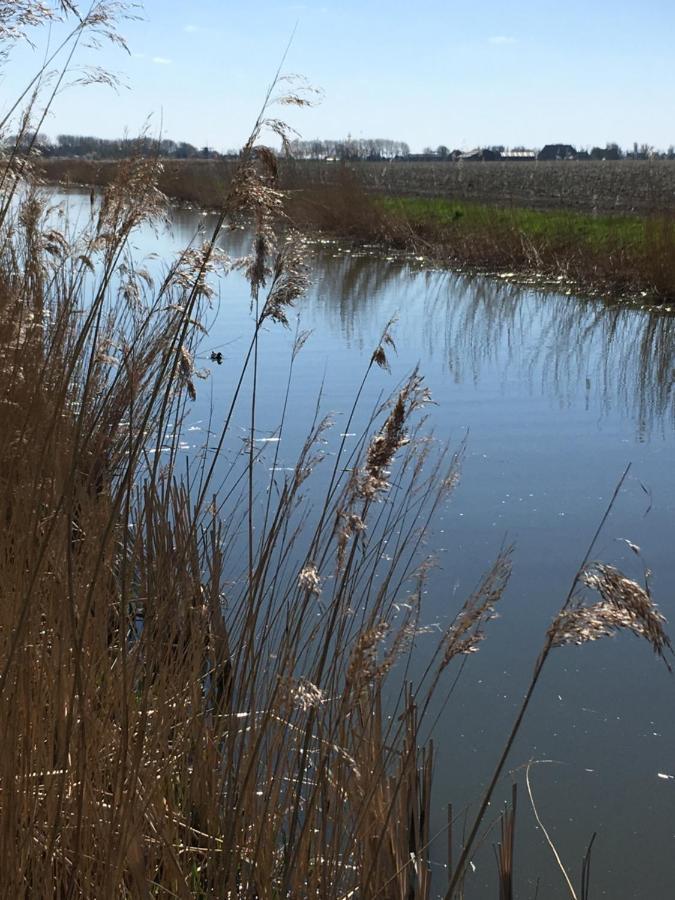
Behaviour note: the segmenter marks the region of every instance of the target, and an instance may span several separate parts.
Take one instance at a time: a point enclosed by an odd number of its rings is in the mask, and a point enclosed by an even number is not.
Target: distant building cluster
[[[614,143],[588,149],[578,149],[572,145],[563,143],[548,144],[540,149],[521,147],[507,148],[503,146],[478,147],[470,150],[451,149],[442,145],[434,149],[426,148],[420,153],[411,153],[405,142],[387,141],[379,139],[367,140],[363,139],[355,140],[349,138],[344,141],[294,141],[291,145],[292,155],[297,158],[328,161],[347,160],[421,162],[453,161],[457,162],[527,161],[594,160],[617,160],[626,158],[643,159],[662,158],[675,159],[675,147],[671,147],[666,151],[657,151],[654,147],[644,144],[635,144],[631,150],[624,150]]]
[[[608,160],[633,159],[675,159],[675,148],[671,147],[665,152],[656,151],[653,147],[646,145],[635,145],[632,151],[624,151],[616,144],[608,144],[604,148],[594,147],[589,150],[575,148],[572,144],[546,144],[542,149],[519,147],[509,149],[502,146],[480,147],[468,151],[458,150],[449,150],[445,147],[440,147],[434,150],[428,148],[421,153],[398,157],[403,161],[451,161],[460,162],[531,161]]]

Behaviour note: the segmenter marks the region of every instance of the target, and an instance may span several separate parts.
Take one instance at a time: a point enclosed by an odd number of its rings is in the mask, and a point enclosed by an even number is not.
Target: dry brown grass
[[[273,159],[256,145],[265,114],[257,122],[237,176],[220,199],[220,214],[210,241],[185,253],[155,285],[126,251],[133,228],[164,215],[158,161],[138,158],[118,167],[84,230],[73,238],[55,229],[23,157],[20,178],[7,176],[0,232],[0,514],[0,720],[0,849],[10,864],[0,870],[0,895],[42,897],[413,897],[428,897],[432,748],[420,746],[420,730],[440,669],[450,661],[439,645],[423,684],[402,687],[398,702],[383,712],[384,687],[415,640],[424,575],[423,535],[438,505],[455,483],[456,459],[437,458],[413,426],[417,408],[428,399],[417,374],[377,411],[348,461],[338,454],[317,519],[307,515],[301,488],[320,460],[320,440],[329,423],[315,420],[293,473],[261,483],[253,439],[256,429],[255,373],[265,324],[284,321],[305,284],[301,242],[277,240],[276,225],[283,214]],[[204,456],[199,471],[180,475],[180,423],[197,389],[193,362],[219,234],[235,216],[254,209],[254,252],[240,264],[249,279],[255,312],[248,351],[214,443],[224,446],[234,411],[246,402],[250,409],[251,438],[220,497],[213,494],[218,459]],[[395,602],[415,579],[407,614],[398,619]],[[363,379],[381,359],[376,350]]]
[[[194,204],[208,208],[218,207],[231,183],[238,163],[227,160],[220,161],[202,160],[163,160],[159,181],[160,188],[167,196],[184,203]],[[93,185],[104,188],[115,180],[120,163],[116,161],[102,161],[82,159],[49,158],[35,160],[39,174],[49,182],[64,185]]]

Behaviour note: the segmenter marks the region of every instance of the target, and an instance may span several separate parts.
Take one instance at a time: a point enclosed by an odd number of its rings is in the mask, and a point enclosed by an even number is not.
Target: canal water
[[[459,485],[439,513],[425,548],[438,562],[422,607],[427,636],[418,637],[416,652],[422,659],[435,631],[447,623],[505,544],[513,544],[513,576],[480,652],[470,657],[435,729],[434,827],[442,830],[448,801],[457,812],[479,797],[515,715],[542,643],[625,467],[632,467],[592,555],[642,580],[645,565],[651,570],[654,596],[665,616],[675,623],[675,315],[576,298],[569,292],[425,269],[423,260],[405,260],[325,241],[310,246],[311,288],[292,313],[290,329],[270,324],[261,337],[258,394],[259,438],[276,436],[296,327],[312,332],[294,363],[291,414],[276,450],[278,467],[292,466],[307,433],[318,399],[336,423],[324,449],[335,452],[355,394],[385,323],[396,316],[391,372],[376,369],[364,389],[363,408],[368,409],[419,365],[436,405],[429,409],[429,424],[438,440],[466,446]],[[628,635],[553,652],[508,765],[521,788],[516,846],[517,897],[545,900],[570,897],[524,791],[524,768],[531,760],[530,779],[539,813],[576,885],[585,848],[595,832],[590,896],[619,899],[673,896],[675,879],[675,681],[646,643]],[[197,455],[228,402],[252,328],[249,289],[241,273],[235,270],[218,282],[197,364],[209,377],[200,381],[182,434],[185,453]],[[133,236],[135,257],[156,272],[189,242],[201,241],[213,218],[196,210],[175,209],[168,229],[142,229]],[[466,900],[495,897],[495,831],[475,856],[466,884]],[[63,197],[72,224],[89,213],[89,195]],[[439,892],[443,883],[446,839],[442,833],[431,849]],[[250,236],[237,231],[222,240],[233,257],[250,252]],[[249,410],[245,403],[234,412],[234,435],[247,436]],[[494,805],[493,818],[511,789],[508,773]],[[222,366],[210,360],[211,352],[223,354]],[[627,542],[642,548],[637,557]]]

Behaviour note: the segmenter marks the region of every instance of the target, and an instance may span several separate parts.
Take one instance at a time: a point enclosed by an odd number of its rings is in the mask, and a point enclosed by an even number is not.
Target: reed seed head
[[[670,667],[665,654],[672,649],[670,640],[664,628],[665,620],[647,590],[611,566],[596,561],[583,572],[580,580],[586,586],[600,595],[601,601],[589,605],[580,600],[573,606],[560,612],[548,632],[553,647],[571,644],[581,644],[612,636],[623,629],[647,640],[656,654]]]

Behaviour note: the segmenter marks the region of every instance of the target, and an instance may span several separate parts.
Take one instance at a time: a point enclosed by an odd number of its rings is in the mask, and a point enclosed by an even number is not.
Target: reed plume
[[[657,655],[670,667],[665,654],[673,650],[670,640],[664,629],[665,619],[658,609],[647,589],[625,576],[612,566],[597,562],[584,569],[580,580],[585,586],[599,594],[602,599],[598,602],[586,605],[580,600],[561,611],[552,624],[549,633],[553,647],[562,646],[566,644],[580,644],[612,636],[621,630],[626,630],[646,640]]]

